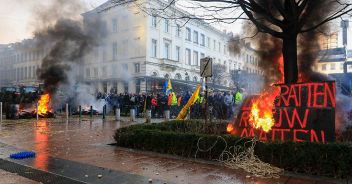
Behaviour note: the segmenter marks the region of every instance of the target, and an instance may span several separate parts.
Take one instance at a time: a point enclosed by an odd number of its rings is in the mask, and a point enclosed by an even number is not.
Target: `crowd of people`
[[[142,117],[147,110],[151,110],[152,118],[163,118],[165,109],[170,111],[170,118],[176,118],[178,114],[192,96],[192,93],[188,91],[177,94],[174,92],[170,92],[168,95],[164,93],[150,94],[130,94],[126,93],[122,94],[116,94],[104,95],[98,92],[98,98],[105,98],[108,102],[113,108],[120,108],[121,112],[121,115],[126,116],[130,113],[130,109],[135,109],[136,117]],[[237,110],[238,110],[243,99],[243,89],[240,89],[235,92],[210,92],[208,96],[208,102],[209,112],[210,118],[215,119],[231,119],[235,115]],[[204,93],[202,91],[195,100],[195,103],[191,107],[189,111],[189,118],[194,119],[201,119],[205,117],[205,102],[206,102]]]

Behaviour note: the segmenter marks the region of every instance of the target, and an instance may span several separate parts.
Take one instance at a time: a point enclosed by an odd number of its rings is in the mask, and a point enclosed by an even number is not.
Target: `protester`
[[[147,110],[151,110],[152,118],[164,118],[164,110],[170,110],[170,114],[171,118],[176,118],[182,108],[189,100],[192,94],[190,91],[188,91],[177,93],[174,91],[170,91],[167,96],[164,92],[153,94],[144,93],[142,94],[136,94],[120,93],[119,95],[115,94],[109,94],[97,93],[97,98],[106,98],[107,103],[114,109],[120,107],[122,116],[128,116],[131,109],[135,109],[136,117],[143,117]],[[216,91],[218,92],[212,91],[208,94],[209,117],[213,119],[231,119],[237,114],[244,97],[243,93],[244,89],[240,88],[235,93]],[[203,119],[205,116],[205,101],[204,92],[201,92],[196,99],[194,104],[190,107],[190,114],[192,119]]]

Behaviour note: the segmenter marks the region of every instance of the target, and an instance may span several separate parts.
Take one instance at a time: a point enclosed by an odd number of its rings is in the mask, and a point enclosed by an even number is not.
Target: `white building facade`
[[[200,20],[190,20],[166,18],[162,16],[147,12],[142,11],[141,8],[132,3],[126,5],[114,6],[108,2],[89,12],[82,14],[85,20],[98,16],[106,28],[106,35],[101,42],[102,44],[86,58],[84,81],[97,86],[97,90],[101,92],[108,92],[116,90],[117,93],[127,92],[134,93],[156,91],[162,89],[162,82],[168,79],[172,81],[174,86],[194,86],[200,82],[200,59],[206,57],[212,57],[214,64],[218,63],[224,65],[226,74],[219,85],[229,89],[235,85],[230,76],[231,71],[237,69],[243,70],[246,66],[248,71],[261,73],[257,64],[258,60],[254,53],[249,50],[250,56],[246,54],[235,55],[234,53],[230,52],[228,44],[231,35],[219,30]],[[192,16],[172,5],[166,10],[166,14]],[[160,0],[152,0],[145,6],[152,6],[155,8],[161,8],[167,6],[168,2]]]
[[[175,15],[187,17],[191,17],[191,15],[173,5],[164,10],[171,17],[167,18],[162,15],[146,12],[135,3],[131,3],[117,6],[109,1],[95,9],[82,14],[85,27],[90,26],[91,19],[99,19],[99,29],[104,34],[98,44],[88,55],[83,58],[84,61],[77,72],[79,79],[95,88],[95,92],[113,93],[128,93],[159,92],[163,87],[163,82],[171,78],[174,91],[183,91],[196,86],[201,81],[200,72],[200,58],[211,57],[214,64],[221,64],[225,68],[220,81],[216,86],[222,89],[229,90],[234,89],[235,83],[231,74],[235,71],[244,71],[248,73],[262,75],[258,65],[259,61],[256,51],[247,44],[243,44],[239,54],[229,50],[229,40],[234,36],[224,31],[220,31],[200,19],[173,19]],[[35,47],[35,38],[16,43],[1,46],[0,59],[0,86],[25,85],[32,85],[37,86],[43,82],[38,80],[37,71],[41,67],[42,61],[51,48],[40,49]],[[148,0],[144,8],[150,9],[168,6],[169,2],[162,0]]]

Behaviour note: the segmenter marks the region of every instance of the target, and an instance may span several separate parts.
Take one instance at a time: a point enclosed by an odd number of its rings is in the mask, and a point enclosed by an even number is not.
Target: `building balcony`
[[[158,59],[162,62],[159,63],[165,67],[169,68],[173,68],[182,67],[182,66],[181,62],[178,61],[165,58]]]
[[[191,70],[196,72],[200,70],[200,66],[196,65],[189,65],[185,64],[181,61],[178,61],[165,58],[158,59],[160,60],[160,65],[165,68],[176,69],[181,69],[179,68]]]

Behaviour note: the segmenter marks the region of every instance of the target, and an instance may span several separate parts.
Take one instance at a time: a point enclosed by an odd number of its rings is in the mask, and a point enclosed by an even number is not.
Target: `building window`
[[[152,54],[151,53],[152,57],[157,57],[157,40],[153,39],[152,40],[152,50],[151,48]]]
[[[127,64],[123,64],[122,67],[124,71],[128,72],[128,65]]]
[[[169,20],[168,19],[164,19],[164,32],[168,33],[169,31]]]
[[[113,19],[112,22],[112,29],[113,33],[116,33],[118,29],[117,20],[118,19]]]
[[[181,26],[178,24],[176,24],[176,36],[179,37],[181,36]]]
[[[105,65],[103,68],[102,66],[102,76],[105,77],[107,76],[107,69]]]
[[[205,54],[203,53],[200,54],[200,59],[201,59],[205,58]]]
[[[135,73],[140,73],[140,64],[139,63],[135,63]]]
[[[193,33],[193,42],[197,44],[198,44],[198,33],[199,32],[195,31]]]
[[[89,78],[90,78],[90,68],[86,68],[86,77]]]
[[[330,65],[330,69],[333,70],[335,70],[335,63],[331,63]]]
[[[218,52],[222,51],[221,50],[221,44],[222,43],[218,42]]]
[[[179,73],[177,73],[175,77],[175,79],[180,80],[182,79],[181,74]]]
[[[154,14],[152,17],[152,27],[156,28],[157,26],[157,18]]]
[[[213,40],[213,49],[215,52],[216,48],[216,40]]]
[[[186,61],[186,64],[191,65],[192,64],[191,61],[191,50],[190,49],[186,49],[185,51],[185,55],[186,59],[185,57]]]
[[[32,68],[32,78],[35,79],[36,74],[36,70],[34,65]]]
[[[186,39],[187,41],[191,41],[191,29],[187,27],[186,28]]]
[[[170,59],[170,46],[171,48],[170,44],[171,45],[169,41],[164,41],[164,58],[169,59]]]
[[[210,41],[211,43],[210,39],[211,41],[210,37],[207,37],[207,47],[210,48]]]
[[[128,82],[124,82],[124,93],[128,93]]]
[[[115,41],[113,44],[113,60],[116,60],[117,58],[117,53],[118,51],[117,44]]]
[[[24,69],[25,73],[24,71],[24,75],[23,79],[27,79],[27,67],[25,67]]]
[[[198,59],[199,61],[198,57],[198,53],[199,52],[195,51],[193,53],[193,65],[198,65]]]
[[[106,61],[107,55],[106,49],[106,45],[104,45],[100,48],[102,48],[102,60],[105,61]],[[116,44],[116,53],[117,51],[117,42]]]
[[[200,44],[201,46],[205,46],[205,35],[203,34],[201,34],[201,40]]]
[[[30,79],[32,76],[32,71],[31,67],[28,67],[28,77],[26,78]]]
[[[190,81],[190,77],[187,75],[185,78],[186,81]]]
[[[98,76],[98,68],[94,68],[94,77],[97,78]]]
[[[176,46],[176,61],[180,61],[180,50],[181,50],[179,46]]]
[[[136,80],[136,92],[138,95],[141,91],[141,80],[137,79],[139,80]]]

